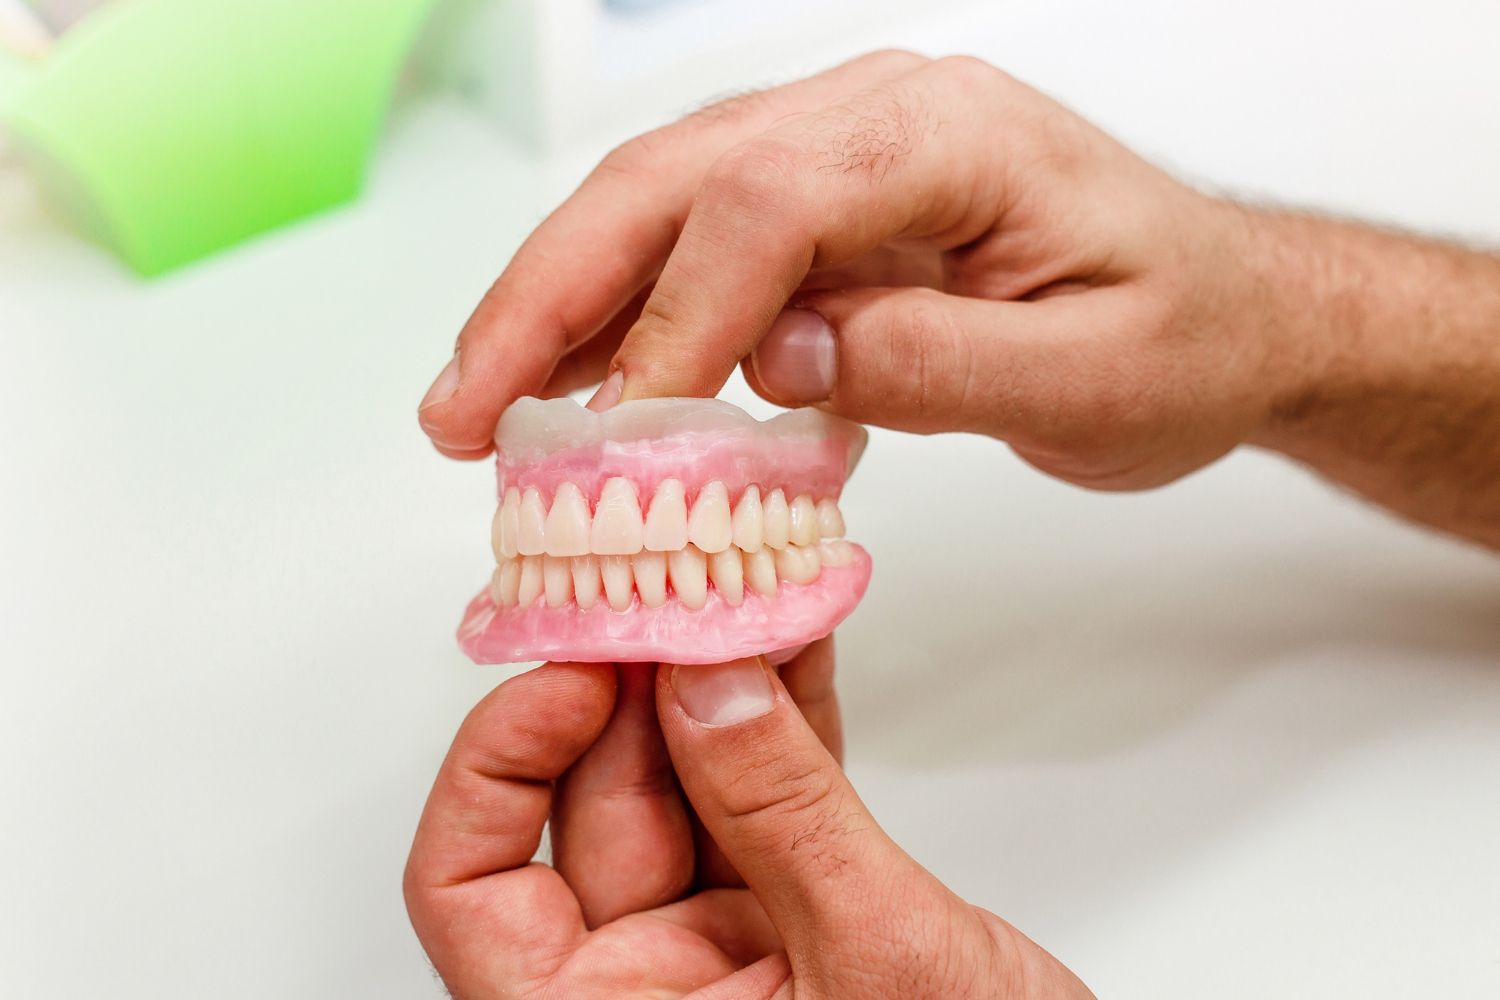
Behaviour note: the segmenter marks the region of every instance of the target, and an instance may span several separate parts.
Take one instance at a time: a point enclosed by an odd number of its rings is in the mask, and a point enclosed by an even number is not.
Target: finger
[[[858,421],[916,432],[967,430],[1003,438],[1014,444],[1056,443],[1128,425],[1131,415],[1118,387],[1152,383],[1151,378],[1122,378],[1126,366],[1148,363],[1141,357],[1100,358],[1099,342],[1139,321],[1140,301],[1122,288],[1100,288],[1087,295],[1060,295],[1036,301],[1000,302],[949,295],[926,289],[853,289],[807,293],[782,315],[745,365],[747,380],[758,394],[784,405],[817,405]]]
[[[793,970],[785,953],[776,953],[740,970],[733,975],[720,980],[689,994],[687,1000],[791,1000],[803,994],[794,989]]]
[[[836,761],[843,762],[842,724],[834,682],[834,639],[830,636],[811,644],[777,670],[789,695],[820,741]],[[746,882],[694,813],[690,809],[697,860],[695,884],[700,887],[744,887]]]
[[[649,288],[639,293],[593,337],[583,342],[560,359],[542,390],[536,394],[542,398],[553,398],[602,382],[607,373],[609,364],[628,330],[638,320],[649,292]]]
[[[807,960],[815,966],[831,943],[858,936],[872,909],[897,905],[890,894],[947,893],[891,841],[870,816],[835,761],[794,706],[781,683],[760,658],[718,666],[662,668],[657,681],[658,714],[678,778],[703,823],[759,899],[788,949],[794,967]]]
[[[502,409],[518,397],[541,390],[561,356],[600,330],[658,271],[679,234],[705,170],[727,147],[762,131],[782,116],[816,107],[925,61],[910,53],[883,52],[865,56],[808,79],[767,92],[733,99],[621,146],[526,240],[464,327],[453,359],[424,398],[418,417],[426,433],[449,454],[484,454]]]
[[[814,269],[838,267],[891,243],[943,251],[975,240],[993,227],[1006,203],[1002,169],[985,154],[993,144],[960,143],[963,130],[942,127],[954,107],[992,122],[1004,111],[1003,74],[971,59],[928,63],[815,113],[799,116],[739,144],[716,160],[708,172],[642,317],[623,344],[614,364],[625,376],[624,398],[712,395],[767,330],[788,299]]]
[[[629,913],[653,909],[680,898],[691,884],[694,860],[691,828],[656,719],[654,695],[655,664],[625,664],[618,667],[618,692],[613,715],[599,738],[558,782],[551,829],[554,866],[577,895],[587,927],[594,928]]]
[[[507,984],[550,975],[586,932],[577,900],[553,869],[531,863],[552,804],[551,782],[573,764],[596,739],[609,718],[614,698],[614,672],[607,665],[549,664],[503,683],[468,715],[440,769],[418,827],[405,873],[404,890],[411,921],[434,964],[455,996],[506,996]]]

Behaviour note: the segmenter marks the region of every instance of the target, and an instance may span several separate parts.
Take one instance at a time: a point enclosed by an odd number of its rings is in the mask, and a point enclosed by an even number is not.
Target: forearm
[[[1254,443],[1282,452],[1406,517],[1500,549],[1500,258],[1451,245],[1332,220],[1294,215],[1247,213],[1245,218],[1254,248],[1250,256],[1256,306],[1247,315],[1263,317],[1277,344],[1279,390],[1270,418]]]

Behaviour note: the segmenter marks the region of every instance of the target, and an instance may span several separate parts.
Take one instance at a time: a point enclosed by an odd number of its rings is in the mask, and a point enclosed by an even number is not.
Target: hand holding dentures
[[[832,685],[832,642],[822,639],[777,672],[758,658],[717,666],[549,664],[503,684],[470,713],[441,769],[418,831],[404,882],[408,908],[428,954],[453,996],[462,1000],[692,996],[709,1000],[805,997],[874,1000],[917,997],[1086,998],[1088,990],[1040,948],[998,917],[962,902],[893,843],[866,810],[839,767],[839,721]],[[529,863],[550,820],[553,866]]]

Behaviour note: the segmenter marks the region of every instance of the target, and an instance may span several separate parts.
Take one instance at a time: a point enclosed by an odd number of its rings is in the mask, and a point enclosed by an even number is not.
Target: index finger
[[[723,151],[789,114],[804,111],[927,61],[907,52],[877,52],[807,79],[762,93],[732,99],[625,144],[606,157],[577,190],[524,243],[463,328],[454,357],[422,403],[418,419],[439,449],[455,457],[477,458],[487,454],[499,414],[518,397],[540,391],[560,358],[604,327],[659,272],[685,222],[704,172]]]
[[[1008,77],[977,60],[958,57],[933,62],[849,96],[817,113],[801,115],[732,148],[713,164],[639,320],[626,337],[612,367],[624,373],[623,399],[663,396],[712,396],[758,343],[812,269],[833,267],[890,244],[946,250],[974,241],[991,229],[1004,205],[1004,179],[987,153],[995,139],[984,132],[961,144],[947,116],[971,114],[988,103],[1004,108],[991,97]]]
[[[476,706],[462,726],[436,778],[417,830],[405,873],[404,890],[411,921],[434,964],[456,996],[484,996],[504,983],[551,974],[534,963],[561,962],[586,932],[577,898],[553,869],[531,863],[551,808],[553,782],[594,743],[612,713],[616,675],[611,665],[549,664],[505,682]]]

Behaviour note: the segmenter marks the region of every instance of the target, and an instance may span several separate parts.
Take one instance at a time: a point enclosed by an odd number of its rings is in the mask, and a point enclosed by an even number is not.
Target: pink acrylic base
[[[576,662],[667,662],[683,664],[709,664],[796,647],[829,634],[855,608],[865,592],[871,572],[871,560],[865,549],[853,544],[854,561],[846,567],[824,567],[818,579],[807,585],[782,584],[774,598],[765,599],[748,590],[740,607],[731,606],[711,590],[705,608],[691,612],[672,597],[661,608],[647,608],[636,599],[630,610],[615,612],[602,600],[587,612],[574,605],[551,609],[540,600],[526,608],[496,608],[487,589],[470,603],[458,633],[460,646],[476,663],[491,664],[554,660]]]

